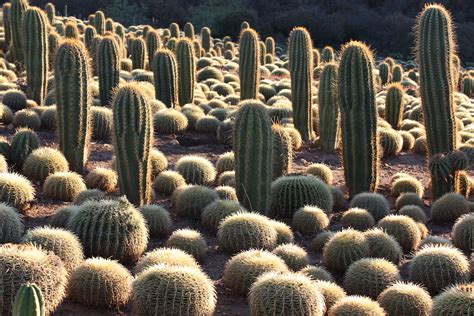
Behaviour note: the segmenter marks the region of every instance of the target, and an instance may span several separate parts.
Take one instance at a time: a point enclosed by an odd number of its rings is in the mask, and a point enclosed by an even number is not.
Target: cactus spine
[[[49,58],[48,39],[48,23],[47,18],[41,9],[35,7],[31,7],[25,11],[23,20],[24,24],[23,28],[25,31],[24,35],[25,39],[25,66],[27,74],[28,97],[41,105],[47,92]]]
[[[23,14],[27,9],[29,5],[27,0],[12,0],[11,3],[10,18],[11,16],[11,32],[13,48],[13,53],[15,61],[19,63],[19,64],[23,64],[24,58],[24,45],[23,22]]]
[[[338,76],[338,91],[341,114],[341,121],[343,157],[345,181],[351,196],[367,191],[372,192],[376,190],[378,183],[379,156],[378,151],[379,145],[377,131],[377,118],[373,72],[373,56],[369,48],[361,42],[352,41],[344,46],[342,53]]]
[[[169,108],[179,107],[178,88],[178,74],[176,58],[171,50],[165,49],[160,49],[155,54],[153,61],[154,83],[155,87],[156,99],[161,101]]]
[[[257,32],[249,28],[242,30],[240,37],[240,44],[239,67],[239,71],[241,91],[240,94],[241,100],[254,99],[258,99],[260,75],[259,41]]]
[[[149,204],[151,197],[151,167],[150,155],[153,142],[153,136],[152,115],[150,107],[145,94],[137,83],[129,83],[120,88],[115,95],[113,103],[114,135],[114,144],[119,184],[121,193],[126,195],[129,201],[138,206]]]
[[[336,147],[339,131],[339,125],[340,125],[337,85],[337,64],[332,63],[325,64],[320,78],[318,100],[319,98],[319,127],[321,147],[323,151],[334,152]]]
[[[100,36],[104,35],[105,31],[105,16],[103,12],[102,11],[98,11],[95,13],[94,20],[94,25],[99,36],[100,34]]]
[[[4,3],[2,8],[3,10],[3,19],[5,36],[6,47],[10,47],[12,39],[11,36],[11,4],[7,2],[8,3]]]
[[[255,210],[265,214],[270,205],[270,187],[272,179],[272,135],[271,122],[262,104],[254,100],[248,100],[241,103],[237,115],[234,131],[234,144],[236,187],[236,192],[240,202],[245,207],[250,210]],[[259,182],[254,180],[259,178]]]
[[[394,83],[389,86],[387,90],[386,101],[385,114],[385,118],[387,122],[391,124],[392,128],[398,129],[402,120],[404,104],[404,94],[403,87],[398,83]]]
[[[131,53],[132,65],[133,69],[145,69],[146,51],[146,46],[144,40],[140,38],[136,38],[132,43],[132,49]]]
[[[454,88],[453,67],[452,63],[455,44],[452,21],[449,13],[442,5],[428,5],[420,15],[418,23],[417,48],[420,77],[420,91],[424,115],[428,146],[428,154],[430,158],[435,155],[452,152],[456,145],[456,128],[454,114],[454,99],[453,92]],[[433,195],[435,199],[446,193],[454,190],[454,171],[445,178],[431,171]]]
[[[205,27],[201,29],[201,45],[203,49],[207,52],[209,52],[212,47],[211,30],[207,27]]]
[[[49,22],[52,25],[54,25],[56,14],[56,10],[54,4],[49,2],[45,6],[45,11],[46,11]]]
[[[313,132],[312,115],[312,91],[313,69],[312,43],[310,35],[305,28],[300,27],[292,30],[289,40],[289,62],[291,77],[291,84],[293,111],[293,120],[295,127],[300,133],[303,141],[309,141],[312,137]]]
[[[109,104],[112,98],[114,89],[118,86],[119,82],[120,68],[120,54],[118,45],[113,36],[105,36],[101,40],[97,49],[97,56],[96,54],[99,81],[100,97],[101,105],[106,106]]]
[[[41,291],[39,287],[35,284],[28,284],[30,283],[21,285],[21,286],[16,295],[12,311],[12,316],[45,316],[45,304],[43,296]]]
[[[54,70],[58,125],[59,141],[59,147],[68,161],[71,169],[76,172],[83,173],[88,154],[91,134],[91,128],[90,123],[92,113],[90,109],[92,101],[91,93],[89,88],[90,76],[90,72],[89,57],[83,44],[76,40],[65,40],[57,50]]]
[[[160,37],[157,31],[153,30],[150,30],[147,35],[146,38],[146,48],[148,55],[148,60],[149,66],[151,69],[153,59],[156,51],[160,48],[161,48],[161,42]]]
[[[183,38],[178,41],[176,50],[176,54],[178,69],[178,82],[179,104],[184,105],[193,102],[194,96],[195,76],[195,72],[194,51],[193,44],[188,38]]]

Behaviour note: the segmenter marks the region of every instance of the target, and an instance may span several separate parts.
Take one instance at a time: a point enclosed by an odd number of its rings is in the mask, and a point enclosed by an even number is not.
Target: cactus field
[[[474,72],[458,54],[455,20],[442,4],[427,4],[413,26],[414,38],[412,59],[404,60],[376,54],[376,48],[356,38],[337,48],[318,44],[306,28],[296,25],[285,39],[260,36],[258,27],[242,20],[239,37],[216,36],[208,26],[173,23],[166,27],[146,25],[122,25],[100,10],[83,19],[62,15],[52,3],[40,8],[25,0],[12,0],[3,4],[0,21],[0,315],[196,315],[427,316],[474,315]]]

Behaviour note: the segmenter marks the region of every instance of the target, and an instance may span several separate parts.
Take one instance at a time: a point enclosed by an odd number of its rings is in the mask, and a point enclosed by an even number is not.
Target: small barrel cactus
[[[204,208],[204,209],[201,215],[201,223],[205,228],[214,233],[217,232],[220,222],[230,215],[240,212],[244,211],[243,207],[239,203],[235,201],[229,200],[216,200]]]
[[[434,298],[432,314],[434,316],[444,316],[467,315],[472,312],[472,308],[474,297],[474,283],[468,283],[466,284],[461,284],[448,288],[440,294]]]
[[[4,203],[0,203],[0,223],[2,223],[2,230],[0,233],[0,244],[11,243],[20,243],[25,228],[22,219],[15,209],[11,207]]]
[[[431,313],[433,302],[428,292],[420,286],[410,283],[397,282],[384,290],[377,299],[378,302],[385,311],[390,315],[410,316],[412,315],[429,316]]]
[[[10,161],[16,168],[21,169],[25,160],[31,152],[39,147],[39,139],[36,133],[28,128],[22,128],[17,130],[11,141],[10,152],[9,157],[11,161]]]
[[[309,257],[307,252],[302,248],[294,244],[281,244],[271,252],[281,258],[292,271],[299,271],[305,267],[309,264]]]
[[[207,244],[201,233],[195,230],[191,229],[180,229],[173,232],[166,242],[166,247],[180,249],[190,254],[199,261],[203,260],[207,252],[208,248]]]
[[[368,244],[370,255],[370,257],[375,258],[382,258],[387,260],[397,265],[400,261],[402,256],[402,249],[396,239],[379,228],[375,228],[367,231],[364,234]]]
[[[43,194],[45,198],[57,200],[62,201],[73,201],[80,192],[86,190],[86,187],[82,178],[79,174],[72,172],[57,172],[48,176],[45,180],[43,187]]]
[[[299,209],[294,213],[291,221],[291,225],[294,230],[299,232],[303,234],[309,234],[318,233],[325,229],[329,226],[330,221],[326,213],[320,208],[308,205],[303,207]]]
[[[21,175],[14,173],[0,173],[0,201],[21,211],[26,209],[29,207],[29,203],[32,202],[35,197],[35,190],[31,182]]]
[[[216,171],[214,167],[210,161],[204,158],[197,156],[184,156],[178,160],[175,167],[176,171],[180,173],[188,184],[193,184],[211,186],[214,182],[216,175]]]
[[[219,198],[216,192],[212,189],[204,186],[196,185],[190,185],[185,187],[183,186],[176,188],[174,194],[178,188],[183,188],[183,189],[176,198],[176,214],[181,217],[200,218],[203,210],[210,204]]]
[[[349,208],[359,208],[367,210],[374,218],[376,222],[377,222],[384,217],[390,214],[390,205],[388,201],[385,197],[380,194],[376,193],[361,193],[355,196],[354,196],[350,203]]]
[[[141,258],[140,258],[135,267],[135,273],[138,275],[152,266],[159,265],[178,266],[193,267],[191,268],[202,269],[198,263],[194,257],[188,253],[182,250],[174,248],[165,248],[157,248],[147,253]]]
[[[144,205],[139,209],[143,216],[147,224],[148,229],[151,237],[156,237],[167,236],[171,233],[172,229],[172,222],[171,217],[168,211],[162,207],[158,205]]]
[[[34,181],[42,182],[50,175],[56,172],[67,172],[69,168],[68,167],[68,163],[67,161],[61,152],[55,149],[47,147],[41,147],[34,150],[26,159],[23,165],[23,174],[31,180]]]
[[[328,314],[329,316],[350,315],[358,315],[383,316],[387,315],[383,308],[376,302],[367,297],[363,296],[356,296],[348,296],[339,300],[329,309]]]
[[[323,250],[323,259],[324,265],[330,269],[343,272],[354,262],[363,258],[368,257],[370,253],[368,243],[363,233],[350,229],[346,229],[334,234],[329,240]]]

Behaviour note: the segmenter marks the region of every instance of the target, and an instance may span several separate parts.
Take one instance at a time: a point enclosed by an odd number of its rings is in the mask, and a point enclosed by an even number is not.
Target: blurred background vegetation
[[[140,24],[149,24],[155,27],[167,27],[172,22],[177,22],[182,26],[186,22],[191,21],[198,31],[202,26],[209,26],[217,37],[229,35],[235,38],[239,32],[241,22],[246,20],[263,36],[273,35],[279,42],[284,42],[293,26],[304,26],[309,29],[317,47],[328,45],[338,48],[343,43],[351,39],[360,39],[370,44],[379,55],[407,59],[411,58],[413,53],[413,27],[416,17],[425,4],[433,1],[416,0],[208,0],[30,0],[34,5],[41,6],[50,1],[54,3],[62,15],[67,7],[67,14],[83,18],[99,9],[115,20],[125,25]],[[461,60],[474,62],[474,0],[437,0],[451,10],[456,24],[458,46]]]

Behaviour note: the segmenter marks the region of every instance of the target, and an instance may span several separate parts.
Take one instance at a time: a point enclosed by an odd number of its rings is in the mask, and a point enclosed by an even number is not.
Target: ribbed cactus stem
[[[265,41],[266,51],[266,53],[272,55],[272,57],[275,57],[275,42],[273,38],[274,37],[267,37]]]
[[[75,22],[68,22],[65,27],[65,37],[67,38],[80,40],[79,31]]]
[[[179,107],[178,86],[178,71],[176,59],[173,53],[167,49],[159,49],[155,54],[152,67],[154,75],[154,80],[156,99],[161,101],[169,108]]]
[[[180,28],[178,24],[176,23],[171,23],[170,27],[169,27],[171,35],[171,37],[178,39],[180,38]]]
[[[428,154],[430,158],[437,154],[449,153],[456,148],[456,127],[454,115],[454,89],[453,66],[452,62],[455,45],[452,20],[448,11],[442,5],[427,5],[421,14],[418,21],[417,49],[420,78],[420,94],[423,108],[428,147]],[[444,194],[454,190],[454,172],[443,180],[435,179],[439,177],[432,173],[432,188],[434,198],[439,198]]]
[[[321,55],[322,62],[325,63],[334,62],[334,51],[332,47],[328,46],[327,46],[323,48]]]
[[[55,4],[48,2],[45,6],[45,10],[47,14],[48,19],[50,24],[53,25],[55,21],[56,13],[56,9],[54,5]]]
[[[104,36],[102,39],[97,50],[97,64],[99,81],[100,99],[102,106],[108,106],[112,98],[114,90],[119,85],[120,67],[120,54],[119,47],[113,36]]]
[[[260,64],[263,65],[265,64],[266,48],[265,43],[261,41],[259,43],[260,62]]]
[[[98,11],[95,13],[94,20],[94,25],[99,36],[100,35],[104,35],[105,31],[105,16],[103,12],[102,11]]]
[[[119,88],[116,93],[113,102],[114,138],[114,145],[120,192],[126,196],[130,202],[138,206],[149,204],[151,197],[151,164],[150,155],[153,143],[153,135],[152,116],[151,109],[145,94],[137,83],[129,83]]]
[[[97,36],[97,32],[95,28],[91,26],[87,26],[85,30],[84,37],[84,41],[86,48],[90,51],[93,39]]]
[[[5,3],[4,3],[2,8],[3,14],[3,21],[5,36],[5,40],[7,47],[10,47],[12,39],[11,28],[11,5],[9,2]]]
[[[183,38],[178,41],[176,51],[176,56],[178,68],[178,82],[179,104],[184,105],[193,102],[194,97],[195,81],[195,71],[194,50],[192,42],[187,38]]]
[[[22,284],[16,295],[12,311],[12,316],[45,316],[45,304],[43,296],[41,291],[39,287],[35,284],[26,283],[28,284]]]
[[[403,69],[400,65],[396,65],[393,67],[392,74],[392,82],[398,83],[402,81],[403,77]]]
[[[143,39],[139,38],[136,38],[133,42],[132,46],[131,57],[132,61],[133,69],[145,69],[146,51],[146,45]]]
[[[27,75],[28,95],[29,98],[35,101],[40,105],[42,104],[47,92],[49,58],[48,37],[48,28],[49,24],[46,16],[41,9],[35,7],[31,7],[24,12],[23,24],[25,43],[24,51],[25,53],[25,66]]]
[[[373,55],[369,48],[361,42],[352,41],[345,45],[342,52],[338,75],[338,91],[341,116],[342,144],[345,181],[351,196],[364,192],[372,192],[377,189],[379,177],[379,144],[377,132],[377,117],[373,71]]]
[[[207,52],[209,52],[212,47],[211,30],[207,27],[203,27],[201,30],[201,45],[203,49]]]
[[[313,133],[312,110],[312,92],[313,70],[312,42],[310,35],[305,28],[298,27],[291,31],[289,41],[289,62],[291,77],[292,105],[293,105],[293,120],[295,127],[301,134],[303,141],[309,141],[312,137]]]
[[[89,57],[83,44],[76,40],[65,40],[57,50],[54,70],[57,111],[59,142],[59,147],[68,161],[71,169],[79,173],[83,173],[89,152],[89,147],[91,135],[91,107],[92,99],[90,87],[90,74]]]
[[[402,86],[398,83],[395,83],[388,86],[386,97],[385,116],[386,121],[391,124],[392,128],[398,129],[402,120],[403,115],[404,103],[404,91]]]
[[[48,61],[49,63],[49,67],[52,68],[54,67],[55,54],[57,49],[59,45],[60,38],[59,34],[54,31],[50,31],[49,35],[48,36],[49,59]]]
[[[12,0],[11,3],[10,17],[11,19],[11,33],[12,39],[14,60],[21,65],[23,64],[24,60],[24,41],[23,18],[23,14],[27,9],[29,5],[27,0]]]
[[[260,75],[259,41],[257,32],[254,30],[249,28],[242,30],[240,37],[239,69],[241,91],[240,94],[241,100],[254,99],[258,99]]]
[[[322,150],[328,152],[334,152],[336,148],[337,142],[340,132],[339,104],[337,86],[337,82],[338,68],[336,63],[327,63],[324,65],[319,84],[319,92],[318,96],[319,104],[319,123],[320,141]]]
[[[148,57],[149,66],[151,69],[153,59],[156,51],[160,48],[161,48],[161,40],[159,35],[158,32],[154,30],[150,30],[147,35],[146,38],[146,46]]]
[[[183,30],[184,32],[185,37],[186,37],[192,41],[193,41],[195,36],[195,32],[193,24],[189,22],[188,21],[185,25]]]
[[[379,74],[381,81],[382,85],[385,85],[391,81],[390,65],[385,62],[382,62],[379,66]]]
[[[255,100],[248,100],[240,103],[235,124],[233,141],[235,160],[236,190],[239,200],[243,206],[250,210],[255,210],[265,214],[270,205],[270,189],[272,178],[272,135],[271,122],[263,105]]]
[[[105,28],[106,32],[113,33],[115,32],[114,22],[111,18],[107,18],[105,24]]]

